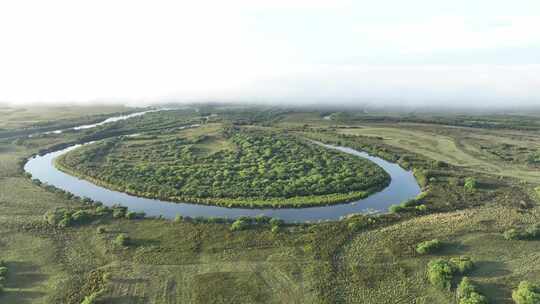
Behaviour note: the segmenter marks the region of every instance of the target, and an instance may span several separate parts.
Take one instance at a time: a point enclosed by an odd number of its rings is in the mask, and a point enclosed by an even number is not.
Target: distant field
[[[517,158],[515,162],[506,162],[499,157],[481,150],[480,146],[499,146],[503,144],[511,144],[526,148],[532,153],[540,150],[540,136],[511,131],[505,132],[486,131],[463,128],[449,128],[437,126],[429,127],[414,127],[381,125],[376,127],[371,126],[343,129],[338,129],[338,133],[345,134],[358,135],[376,137],[382,137],[385,143],[417,153],[434,160],[440,160],[458,166],[465,167],[480,172],[516,178],[540,184],[540,170],[526,166],[524,159]]]
[[[129,108],[122,106],[98,105],[100,106],[53,106],[55,107],[41,106],[10,107],[0,104],[0,129],[14,129],[27,127],[39,123],[62,119],[66,120],[100,114],[114,113],[128,111]]]

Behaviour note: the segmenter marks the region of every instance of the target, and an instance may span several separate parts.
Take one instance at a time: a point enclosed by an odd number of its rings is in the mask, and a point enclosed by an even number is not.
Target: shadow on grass
[[[506,268],[505,264],[501,262],[491,261],[477,261],[475,263],[476,267],[472,274],[473,276],[477,277],[488,278],[492,278],[506,276],[512,273]]]
[[[479,292],[485,295],[488,299],[490,303],[512,303],[511,294],[512,291],[508,288],[508,285],[502,284],[486,283],[488,284],[479,284],[478,286]]]
[[[45,297],[46,293],[42,292],[34,291],[11,291],[7,290],[0,297],[0,303],[13,303],[22,304],[31,303],[35,303],[37,299]]]
[[[9,271],[7,279],[5,286],[8,288],[20,288],[24,289],[33,287],[41,282],[46,281],[48,277],[47,275],[40,272],[40,268],[34,264],[26,262],[8,262],[7,264]]]

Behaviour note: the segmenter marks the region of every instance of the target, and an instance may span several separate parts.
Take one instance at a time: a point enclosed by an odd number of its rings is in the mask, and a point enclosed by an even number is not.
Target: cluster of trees
[[[236,146],[235,150],[222,150],[209,154],[200,152],[198,144],[208,139],[203,136],[190,139],[178,138],[152,142],[137,146],[123,146],[123,142],[107,141],[71,153],[60,159],[61,165],[120,190],[144,196],[164,198],[184,198],[201,199],[216,198],[231,199],[244,198],[261,199],[284,198],[338,194],[348,194],[355,191],[365,191],[385,185],[389,180],[387,173],[379,167],[369,161],[302,141],[290,135],[240,129],[229,129],[222,134]]]
[[[446,290],[450,290],[452,287],[452,283],[454,276],[467,274],[474,267],[474,263],[469,257],[464,256],[448,259],[437,259],[429,262],[428,267],[428,279],[432,285],[440,289]]]
[[[521,281],[517,289],[512,292],[512,298],[516,304],[540,304],[540,286],[534,284],[527,281]]]
[[[283,224],[282,220],[265,216],[258,216],[253,218],[247,217],[240,217],[234,221],[231,225],[231,231],[238,231],[247,229],[250,227],[258,226],[269,225],[272,232],[276,233],[280,231]]]
[[[427,208],[428,207],[424,204],[426,196],[429,194],[429,191],[423,191],[416,197],[412,199],[406,201],[400,204],[392,205],[388,208],[391,213],[400,213],[404,212],[413,211],[420,213],[426,212]]]

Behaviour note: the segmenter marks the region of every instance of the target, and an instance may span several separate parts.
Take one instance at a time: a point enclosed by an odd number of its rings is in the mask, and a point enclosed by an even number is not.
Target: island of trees
[[[68,153],[57,159],[56,166],[63,170],[90,180],[103,186],[141,196],[168,200],[210,204],[232,207],[300,207],[346,202],[365,197],[370,193],[385,187],[391,180],[385,171],[370,161],[327,148],[294,135],[275,132],[263,128],[235,127],[224,127],[218,124],[210,124],[169,134],[129,136],[117,137],[87,145]]]

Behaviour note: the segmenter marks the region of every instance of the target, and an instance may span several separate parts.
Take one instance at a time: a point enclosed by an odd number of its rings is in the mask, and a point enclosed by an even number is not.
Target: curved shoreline
[[[63,149],[30,158],[24,166],[24,170],[42,182],[47,183],[81,197],[87,197],[110,206],[117,204],[121,204],[136,212],[144,212],[151,216],[162,216],[168,218],[173,218],[178,214],[194,217],[215,217],[234,218],[242,216],[252,216],[263,215],[280,218],[288,222],[306,222],[330,220],[335,220],[353,213],[375,213],[386,212],[389,206],[416,197],[421,191],[411,171],[406,171],[398,165],[353,149],[345,147],[330,146],[335,149],[367,159],[382,167],[391,177],[390,183],[387,187],[364,198],[353,202],[337,204],[296,208],[287,207],[274,209],[256,206],[252,208],[229,208],[220,206],[167,201],[156,199],[134,196],[127,193],[111,190],[94,184],[86,180],[75,177],[59,170],[54,165],[54,159],[80,145],[73,145]]]

